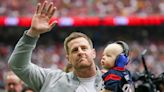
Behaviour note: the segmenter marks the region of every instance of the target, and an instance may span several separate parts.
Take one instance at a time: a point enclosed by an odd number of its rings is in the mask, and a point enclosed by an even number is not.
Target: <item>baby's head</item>
[[[101,60],[101,64],[103,68],[108,69],[112,68],[113,67],[125,67],[123,66],[127,65],[129,58],[128,60],[129,49],[128,45],[124,42],[122,41],[118,41],[107,45],[104,50],[102,59]]]

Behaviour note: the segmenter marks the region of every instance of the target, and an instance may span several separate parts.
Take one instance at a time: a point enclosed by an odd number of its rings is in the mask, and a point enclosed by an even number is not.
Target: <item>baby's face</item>
[[[122,51],[122,49],[120,45],[116,44],[109,44],[104,50],[103,55],[101,60],[101,64],[103,68],[108,69],[109,69],[115,66],[115,62],[116,58]]]

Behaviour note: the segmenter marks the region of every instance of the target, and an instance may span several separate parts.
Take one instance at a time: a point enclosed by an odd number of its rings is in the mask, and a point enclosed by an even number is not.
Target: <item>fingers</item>
[[[45,13],[47,1],[43,1],[45,2],[41,5],[41,3],[38,3],[37,6],[36,14],[41,14]]]
[[[47,14],[49,18],[51,18],[55,12],[56,11],[56,7],[52,7],[51,9]]]
[[[57,23],[57,21],[53,21],[50,25],[49,30],[50,31]]]
[[[51,18],[56,10],[56,7],[53,6],[53,2],[52,2],[48,4],[47,0],[46,2],[45,0],[42,5],[39,3],[38,2],[36,13],[38,14],[45,15],[49,18]]]
[[[36,15],[37,14],[39,13],[39,8],[40,10],[41,4],[39,2],[37,5]]]
[[[50,18],[51,18],[56,10],[56,7],[53,7],[53,3],[51,2],[49,5],[47,12],[47,16]]]
[[[44,1],[44,2],[41,8],[41,14],[46,14],[47,10],[46,8],[47,6],[47,1]]]
[[[52,7],[53,7],[53,3],[51,2],[48,7],[47,12],[48,14],[50,12]]]

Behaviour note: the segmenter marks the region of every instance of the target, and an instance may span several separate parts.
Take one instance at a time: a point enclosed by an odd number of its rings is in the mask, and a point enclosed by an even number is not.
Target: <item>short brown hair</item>
[[[71,40],[82,37],[86,39],[89,43],[91,47],[92,48],[93,48],[93,44],[91,40],[86,34],[79,32],[74,32],[72,33],[65,39],[64,44],[64,48],[67,54],[70,54],[68,53],[69,47],[68,49],[68,44]]]

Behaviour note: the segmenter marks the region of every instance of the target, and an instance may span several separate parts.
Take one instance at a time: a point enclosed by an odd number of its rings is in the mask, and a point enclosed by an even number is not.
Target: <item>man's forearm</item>
[[[38,39],[39,38],[33,38],[29,36],[24,33],[24,34],[18,42],[12,54],[11,53],[11,57],[9,59],[8,64],[9,62],[9,67],[12,69],[21,68],[25,67],[31,60],[31,58],[32,52],[36,45],[36,43]]]

